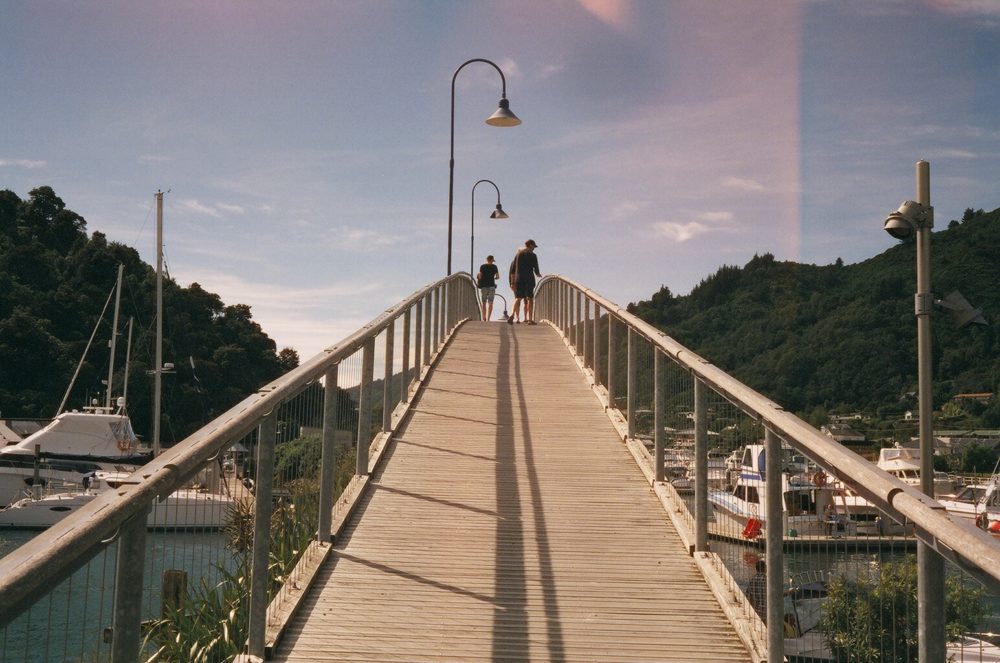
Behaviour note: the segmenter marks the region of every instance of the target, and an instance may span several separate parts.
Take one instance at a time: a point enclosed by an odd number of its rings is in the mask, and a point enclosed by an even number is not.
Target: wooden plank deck
[[[557,333],[550,327],[473,322],[460,328],[441,358],[364,499],[276,651],[275,661],[744,661],[750,658],[613,428]]]

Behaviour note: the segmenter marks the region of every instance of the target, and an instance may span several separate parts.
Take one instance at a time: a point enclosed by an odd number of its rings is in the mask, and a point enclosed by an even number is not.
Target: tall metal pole
[[[782,492],[782,470],[781,439],[771,429],[765,429],[765,453],[766,563],[767,567],[766,590],[766,611],[768,663],[782,663],[784,659],[784,626],[783,619],[784,609],[783,586],[783,510],[781,502]]]
[[[118,330],[118,320],[120,309],[120,302],[124,264],[119,264],[118,270],[114,316],[113,317],[113,328],[110,342],[109,363],[105,404],[105,408],[109,409],[111,408],[114,365],[116,350]]]
[[[466,66],[474,62],[482,62],[490,65],[495,68],[500,75],[502,84],[501,108],[506,108],[506,82],[503,72],[496,64],[489,60],[480,58],[475,58],[467,61],[457,68],[453,75],[451,86],[451,110],[450,135],[449,182],[448,225],[447,271],[446,275],[451,275],[453,220],[454,174],[455,92],[455,83],[458,73]]]
[[[155,195],[156,203],[156,334],[154,367],[153,372],[154,386],[153,409],[153,429],[152,442],[154,457],[160,454],[160,420],[161,398],[162,366],[163,304],[162,295],[162,254],[163,232],[163,191],[157,191]]]
[[[475,201],[475,192],[476,188],[480,183],[487,182],[495,187],[497,194],[497,210],[499,211],[501,207],[500,194],[499,189],[495,183],[488,179],[480,179],[473,185],[471,195],[470,255],[470,275],[475,279],[476,272],[474,268],[475,255],[474,250],[474,223]]]
[[[931,218],[928,222],[919,224],[916,230],[917,290],[915,297],[915,311],[917,320],[919,439],[921,455],[921,491],[933,498],[933,456],[934,446],[932,413],[931,324],[930,317],[933,306],[930,281],[930,236],[933,222]],[[924,542],[918,542],[917,555],[918,559],[919,661],[945,661],[944,576],[944,562],[942,557]],[[916,202],[930,208],[929,163],[921,160],[916,163]]]

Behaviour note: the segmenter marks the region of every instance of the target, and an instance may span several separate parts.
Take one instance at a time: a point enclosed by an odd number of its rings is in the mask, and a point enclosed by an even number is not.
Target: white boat
[[[948,514],[954,519],[973,523],[978,527],[996,534],[1000,534],[1000,492],[1000,475],[995,474],[985,483],[965,486],[954,495],[936,499],[944,506]]]
[[[92,501],[102,492],[115,489],[129,475],[122,473],[110,473],[98,472],[88,478],[83,489],[70,492],[54,492],[42,495],[25,497],[0,510],[0,528],[21,529],[43,529],[48,528]],[[165,530],[190,529],[207,530],[220,529],[227,523],[234,500],[230,496],[204,489],[186,488],[170,493],[165,500],[154,501],[147,523],[149,529]]]
[[[921,452],[919,448],[901,447],[881,448],[876,466],[906,483],[917,487],[921,487]],[[959,485],[956,478],[944,472],[934,471],[934,495],[952,495]]]
[[[839,537],[877,534],[880,521],[877,509],[862,499],[849,495],[820,469],[802,472],[794,450],[783,448],[783,454],[790,462],[781,462],[782,524],[781,531],[789,536]],[[742,532],[744,538],[753,539],[760,535],[766,523],[765,490],[767,473],[765,447],[761,444],[752,444],[745,447],[735,484],[731,491],[709,490],[709,498],[717,523]]]
[[[124,411],[110,413],[101,408],[83,412],[64,412],[42,429],[14,444],[0,448],[0,506],[8,505],[21,498],[24,492],[37,484],[69,485],[79,488],[85,475],[98,471],[117,471],[138,467],[151,459],[151,449],[139,442]]]

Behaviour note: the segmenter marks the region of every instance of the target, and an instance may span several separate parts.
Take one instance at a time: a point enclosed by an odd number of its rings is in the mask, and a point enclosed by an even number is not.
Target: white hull
[[[150,529],[219,529],[225,526],[234,500],[228,496],[189,489],[182,489],[168,496],[165,500],[155,502],[146,523]],[[0,528],[43,529],[50,527],[89,503],[98,496],[98,492],[76,492],[72,493],[58,493],[38,498],[25,498],[0,511]]]

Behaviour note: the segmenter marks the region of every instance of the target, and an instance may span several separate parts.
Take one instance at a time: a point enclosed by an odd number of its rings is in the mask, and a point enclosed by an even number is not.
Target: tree
[[[278,354],[278,361],[281,368],[285,373],[299,366],[300,360],[298,352],[294,349],[290,347],[284,347]]]
[[[854,663],[902,663],[917,660],[918,637],[917,564],[915,555],[908,555],[902,562],[885,564],[871,577],[861,576],[854,581],[836,577],[830,584],[820,626],[835,661],[850,661]],[[947,636],[950,641],[976,629],[987,613],[983,590],[956,575],[951,575],[946,579],[945,596],[945,615]]]

